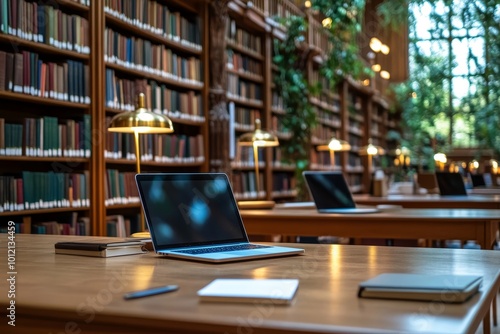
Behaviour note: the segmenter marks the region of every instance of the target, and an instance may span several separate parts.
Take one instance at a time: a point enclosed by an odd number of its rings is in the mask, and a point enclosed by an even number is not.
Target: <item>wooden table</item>
[[[242,210],[241,213],[247,233],[258,235],[288,235],[315,236],[332,235],[342,237],[365,238],[402,239],[415,239],[444,240],[448,239],[475,240],[484,249],[491,249],[496,241],[496,234],[500,217],[500,210],[476,209],[403,209],[395,211],[366,214],[331,214],[319,213],[313,209],[275,209],[271,210]]]
[[[406,208],[453,208],[486,209],[500,209],[500,195],[479,195],[457,196],[424,195],[391,195],[384,197],[378,197],[367,195],[354,195],[353,197],[356,203],[360,205],[369,205],[373,206],[381,204],[400,205]]]
[[[381,333],[393,332],[420,333],[474,333],[482,320],[484,333],[489,333],[491,324],[490,305],[500,286],[500,253],[491,251],[337,245],[302,245],[306,255],[227,264],[209,264],[161,258],[151,253],[107,259],[54,254],[53,244],[57,241],[73,239],[67,236],[17,235],[15,259],[15,328],[6,326],[8,319],[4,316],[1,323],[2,332],[38,334],[57,333],[251,333]],[[462,274],[481,275],[484,281],[481,292],[462,304],[444,304],[439,301],[425,302],[361,299],[356,296],[358,283],[384,272],[400,272],[438,274]],[[216,278],[300,278],[299,289],[292,305],[200,303],[195,292]],[[172,293],[126,301],[121,297],[126,292],[166,284],[179,284],[180,289]],[[7,298],[7,286],[4,278],[1,283],[0,306],[4,311],[11,300]],[[7,259],[6,234],[0,236],[0,252],[3,259]]]

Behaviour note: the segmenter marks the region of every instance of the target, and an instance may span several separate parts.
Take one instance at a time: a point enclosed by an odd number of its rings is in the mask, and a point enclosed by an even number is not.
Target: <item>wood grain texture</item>
[[[458,208],[481,209],[500,209],[500,195],[492,195],[488,196],[482,195],[472,195],[464,197],[431,195],[391,195],[384,197],[378,197],[366,195],[354,195],[353,197],[356,203],[362,205],[377,205],[381,204],[400,205],[406,208]]]
[[[78,239],[70,236],[16,235],[16,333],[85,333],[325,333],[380,333],[395,332],[474,333],[484,317],[489,330],[489,307],[500,286],[500,253],[492,251],[328,245],[302,245],[306,250],[306,255],[217,265],[161,258],[152,253],[112,258],[95,258],[54,254],[54,242]],[[360,299],[356,297],[358,283],[384,272],[403,272],[437,274],[467,274],[483,276],[484,282],[481,292],[465,303],[454,305],[439,302],[421,302]],[[269,304],[200,303],[195,292],[216,278],[298,278],[300,282],[296,298],[292,306],[280,306]],[[166,284],[180,284],[180,289],[176,292],[128,301],[123,300],[123,293]],[[6,284],[4,279],[1,284],[0,304],[2,308],[7,306]],[[3,259],[7,258],[6,235],[1,235],[0,254]],[[5,328],[5,318],[1,326]]]
[[[276,209],[272,210],[245,210],[240,212],[248,234],[257,235],[275,235],[273,234],[312,236],[333,235],[341,237],[367,238],[408,239],[418,239],[445,240],[449,239],[470,240],[476,240],[483,249],[491,249],[496,240],[496,234],[500,217],[500,210],[476,209],[404,209],[396,211],[365,214],[331,214],[319,213],[313,209]]]

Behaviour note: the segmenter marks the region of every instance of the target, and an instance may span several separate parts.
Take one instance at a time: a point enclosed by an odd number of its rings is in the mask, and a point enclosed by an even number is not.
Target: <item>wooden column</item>
[[[100,236],[106,235],[106,228],[105,223],[106,219],[105,196],[104,186],[106,181],[106,168],[104,154],[104,144],[106,131],[104,103],[105,85],[104,42],[103,44],[105,20],[103,3],[96,1],[92,1],[90,7],[90,28],[91,44],[90,69],[90,84],[92,125],[90,171],[90,217],[92,234]]]

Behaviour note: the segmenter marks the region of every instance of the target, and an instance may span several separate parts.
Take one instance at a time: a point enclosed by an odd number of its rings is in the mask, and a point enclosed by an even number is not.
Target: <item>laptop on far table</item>
[[[250,243],[243,224],[227,175],[223,173],[146,173],[137,174],[135,178],[155,252],[160,255],[175,258],[187,259],[208,262],[225,262],[292,255],[304,253],[304,249]]]
[[[342,172],[330,171],[304,171],[303,176],[305,179],[312,198],[317,208],[318,212],[323,213],[373,213],[380,212],[380,210],[373,208],[357,208],[354,201],[350,190]]]
[[[440,192],[440,196],[467,196],[467,192],[463,178],[463,177],[460,173],[450,172],[435,172],[436,178]]]

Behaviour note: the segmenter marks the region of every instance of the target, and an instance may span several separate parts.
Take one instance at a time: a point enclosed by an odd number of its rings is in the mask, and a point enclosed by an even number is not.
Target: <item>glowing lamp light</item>
[[[378,38],[374,37],[370,39],[369,45],[371,49],[375,52],[380,52],[382,47],[382,43]]]

